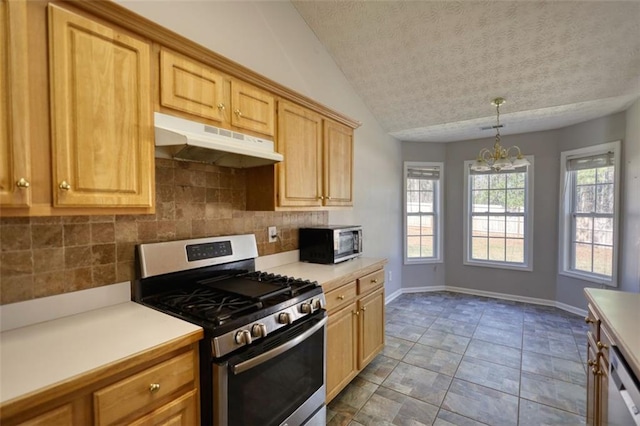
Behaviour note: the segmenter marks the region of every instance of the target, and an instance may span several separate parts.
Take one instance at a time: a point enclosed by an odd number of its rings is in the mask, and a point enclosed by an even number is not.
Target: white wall
[[[365,232],[364,248],[366,256],[385,257],[389,260],[387,269],[393,273],[393,281],[387,280],[386,286],[388,295],[400,287],[402,273],[401,216],[401,192],[396,189],[402,173],[400,144],[385,133],[347,81],[342,73],[290,2],[280,1],[176,1],[118,0],[123,6],[244,66],[361,122],[362,126],[355,131],[355,161],[354,182],[355,206],[352,210],[341,212],[329,212],[329,223],[362,224]]]

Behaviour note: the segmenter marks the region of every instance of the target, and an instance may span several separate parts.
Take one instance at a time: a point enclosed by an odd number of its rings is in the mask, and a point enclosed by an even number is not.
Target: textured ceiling
[[[500,95],[508,100],[501,110],[502,134],[514,134],[562,127],[624,110],[640,95],[640,1],[335,1],[292,1],[298,11],[325,46],[354,88],[384,128],[400,140],[444,142],[492,136],[496,131],[479,128],[495,125],[495,108],[489,102]]]

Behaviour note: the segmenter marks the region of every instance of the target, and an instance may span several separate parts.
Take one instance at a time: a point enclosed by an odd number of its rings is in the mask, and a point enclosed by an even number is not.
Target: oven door
[[[350,259],[361,255],[362,251],[362,230],[359,228],[351,228],[347,229],[339,229],[334,231],[334,263],[336,263]]]
[[[245,425],[281,425],[296,426],[304,424],[324,424],[325,376],[326,311],[322,310],[312,317],[282,332],[275,333],[263,339],[256,345],[240,355],[229,358],[226,362],[213,365],[214,396],[214,426]]]

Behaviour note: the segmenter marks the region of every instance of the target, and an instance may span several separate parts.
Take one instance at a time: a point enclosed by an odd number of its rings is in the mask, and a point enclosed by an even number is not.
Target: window
[[[560,273],[566,275],[616,287],[617,243],[617,220],[619,185],[619,162],[618,155],[620,148],[619,141],[586,148],[563,152],[561,156],[560,221]]]
[[[443,163],[419,162],[404,162],[405,200],[405,264],[442,262],[442,218],[443,214],[442,203],[442,193],[444,168]]]
[[[473,161],[465,162],[465,207],[466,216],[464,226],[464,263],[470,265],[514,269],[532,270],[533,182],[533,157],[527,156],[531,164],[525,168],[506,171],[475,172],[469,169]]]

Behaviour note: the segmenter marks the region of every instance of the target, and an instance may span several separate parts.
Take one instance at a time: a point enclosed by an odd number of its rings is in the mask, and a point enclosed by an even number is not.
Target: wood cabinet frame
[[[19,53],[19,60],[28,64],[18,67],[23,79],[18,81],[10,72],[11,86],[16,88],[16,93],[29,94],[20,97],[25,103],[12,105],[21,111],[19,120],[22,125],[14,128],[13,132],[20,131],[20,135],[11,137],[20,139],[25,149],[17,154],[15,163],[24,169],[23,173],[17,170],[12,180],[19,174],[28,176],[31,168],[30,186],[28,191],[19,191],[20,201],[0,194],[0,213],[5,216],[93,215],[100,214],[154,214],[155,199],[151,201],[151,206],[130,204],[123,207],[114,205],[106,209],[104,205],[91,206],[74,203],[60,207],[63,203],[57,201],[59,178],[52,169],[52,123],[50,117],[48,47],[46,7],[50,2],[90,19],[98,24],[116,28],[124,34],[146,40],[152,47],[152,72],[150,76],[154,110],[160,110],[159,75],[159,57],[155,55],[162,48],[169,49],[229,76],[232,85],[236,82],[240,88],[244,83],[271,95],[276,99],[282,99],[319,114],[326,120],[338,123],[351,129],[359,127],[360,123],[315,101],[250,70],[111,1],[75,0],[60,0],[53,2],[42,0],[25,1],[17,0],[9,2],[26,8],[26,23],[17,34],[28,48],[10,49]],[[264,182],[273,184],[265,185],[263,198],[273,201],[276,193],[274,169],[273,165]],[[337,205],[345,206],[339,195],[334,202],[315,207],[289,207],[285,210],[328,210]],[[250,127],[246,122],[231,119],[232,125]],[[261,122],[262,118],[258,117],[249,121]],[[274,201],[269,203],[273,206],[267,210],[275,210]],[[151,169],[151,185],[155,184]],[[14,21],[12,16],[11,23],[19,24],[19,20]],[[148,127],[147,132],[153,133],[153,129]],[[153,197],[153,185],[150,190]],[[54,134],[60,129],[53,129]]]
[[[384,269],[370,269],[360,273],[354,280],[335,286],[329,286],[330,291],[326,291],[328,313],[327,340],[327,392],[326,403],[328,403],[341,391],[381,352],[384,347],[385,338],[384,333],[385,316],[384,283]],[[354,295],[354,288],[358,288]]]
[[[93,393],[106,387],[190,352],[192,353],[194,380],[176,391],[157,400],[140,410],[122,415],[119,422],[130,423],[135,421],[142,425],[145,419],[151,419],[157,415],[159,419],[184,409],[184,405],[176,407],[183,398],[193,397],[190,403],[195,403],[195,416],[199,419],[199,357],[198,340],[203,337],[201,331],[112,364],[107,365],[84,375],[55,385],[38,392],[6,402],[0,406],[0,423],[4,426],[22,425],[24,421],[29,425],[49,425],[52,419],[73,419],[68,423],[56,423],[82,426],[90,424],[102,424],[99,420],[94,419]]]

